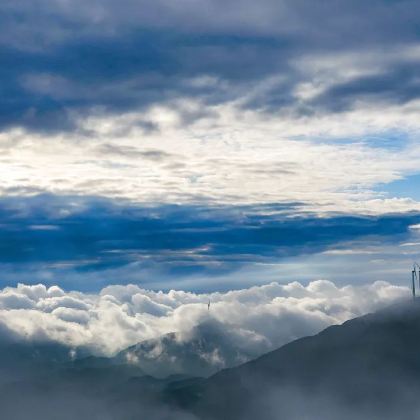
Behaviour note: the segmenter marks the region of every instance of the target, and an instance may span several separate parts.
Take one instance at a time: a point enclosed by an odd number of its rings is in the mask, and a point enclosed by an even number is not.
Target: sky
[[[285,285],[297,282],[305,287],[315,281],[326,280],[340,288],[385,282],[399,286],[409,285],[411,267],[420,252],[420,119],[420,38],[419,33],[420,5],[412,0],[326,0],[318,3],[307,0],[181,0],[176,2],[132,0],[22,0],[2,0],[0,10],[0,288],[15,287],[22,283],[98,295],[110,285],[131,285],[152,291],[177,289],[197,293],[224,293],[274,282]]]

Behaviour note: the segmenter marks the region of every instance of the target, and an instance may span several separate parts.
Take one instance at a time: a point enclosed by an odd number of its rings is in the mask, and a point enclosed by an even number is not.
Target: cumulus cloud
[[[377,282],[368,285],[338,287],[330,281],[318,280],[305,286],[297,282],[282,285],[277,283],[240,290],[203,294],[172,290],[168,292],[146,290],[134,285],[117,285],[105,287],[98,295],[78,292],[66,292],[56,286],[48,288],[44,285],[8,287],[0,291],[0,324],[24,340],[61,343],[76,351],[80,347],[92,354],[111,356],[128,347],[143,341],[157,339],[165,334],[174,333],[178,342],[190,342],[202,325],[210,325],[213,331],[221,331],[218,336],[223,338],[220,348],[212,348],[210,352],[203,351],[202,357],[219,368],[244,359],[223,360],[225,346],[236,349],[245,359],[256,356],[300,337],[316,333],[326,327],[374,310],[409,295],[408,289],[383,282]],[[206,308],[209,300],[211,304],[210,311]],[[154,345],[154,351],[160,350]]]

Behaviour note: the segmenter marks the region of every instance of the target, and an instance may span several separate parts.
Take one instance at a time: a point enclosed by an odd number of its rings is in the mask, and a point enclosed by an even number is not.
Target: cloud
[[[126,157],[130,159],[135,159],[142,158],[156,162],[167,160],[173,158],[173,156],[161,150],[157,149],[140,150],[134,147],[130,146],[119,146],[111,144],[104,144],[98,147],[98,153],[106,156],[121,157]]]
[[[155,107],[146,114],[130,113],[108,118],[87,116],[83,121],[83,131],[92,135],[57,135],[50,137],[20,132],[0,134],[0,143],[4,143],[7,153],[2,164],[4,175],[0,184],[0,194],[5,195],[32,195],[37,192],[67,195],[91,195],[142,203],[166,203],[257,204],[295,202],[304,203],[314,212],[340,212],[364,214],[391,213],[418,210],[420,205],[408,196],[396,198],[386,192],[384,185],[416,173],[420,149],[414,140],[417,113],[415,109],[393,109],[380,114],[365,112],[352,113],[340,118],[318,118],[296,121],[264,116],[255,111],[240,113],[235,105],[217,109],[217,115],[204,118],[187,129],[182,123],[182,108],[189,114],[200,111],[200,103],[187,103],[180,101],[175,109],[168,107]],[[146,132],[138,125],[146,120],[160,129]],[[413,133],[392,132],[392,126],[402,126]],[[391,140],[397,138],[397,145],[389,147],[386,140],[392,133]],[[385,134],[376,130],[383,130],[384,120],[387,125]],[[352,136],[344,141],[343,135]]]
[[[335,114],[354,107],[364,109],[363,100],[374,93],[388,104],[408,103],[419,98],[416,83],[419,54],[408,55],[401,45],[419,48],[415,22],[420,10],[415,1],[392,2],[377,0],[368,4],[358,1],[347,4],[340,0],[330,0],[321,5],[315,5],[308,1],[278,1],[266,0],[256,3],[248,0],[214,1],[181,1],[174,7],[164,2],[104,1],[85,4],[77,0],[71,8],[58,1],[39,0],[35,2],[3,2],[0,9],[3,32],[0,38],[3,96],[8,98],[2,107],[0,124],[4,127],[25,127],[30,130],[46,132],[79,130],[79,117],[99,112],[108,116],[136,110],[141,112],[156,104],[167,104],[178,98],[200,98],[204,106],[239,101],[244,107],[299,116],[314,114]],[[311,66],[296,66],[297,62],[317,61],[332,62],[325,57],[335,55],[345,57],[346,66],[335,66],[322,74]]]
[[[310,213],[297,217],[296,212],[304,212],[306,208],[298,203],[275,204],[258,206],[172,205],[146,205],[142,206],[94,197],[40,195],[29,198],[11,197],[0,199],[0,213],[3,224],[0,231],[1,247],[0,262],[4,265],[14,265],[14,272],[31,270],[35,277],[37,269],[59,277],[74,271],[85,280],[78,286],[85,290],[97,290],[100,285],[108,284],[112,275],[122,276],[129,282],[136,280],[123,274],[108,274],[104,271],[125,267],[138,274],[155,270],[174,276],[197,274],[218,275],[233,272],[248,264],[268,264],[296,256],[323,253],[327,255],[338,255],[343,246],[355,247],[354,241],[364,242],[364,246],[384,246],[384,242],[396,243],[405,242],[414,238],[412,226],[418,223],[420,217],[416,212],[403,215],[365,216],[345,216],[333,215],[321,218]],[[53,310],[57,305],[75,309],[85,309],[78,304],[60,295],[43,302]],[[138,305],[148,306],[153,304],[145,300],[139,300]],[[89,279],[89,273],[99,271],[96,279]],[[2,282],[7,282],[7,271],[4,267]],[[157,313],[162,309],[155,306]],[[375,255],[381,255],[376,248]]]
[[[357,213],[379,213],[418,210],[419,204],[410,197],[395,198],[379,187],[417,173],[419,123],[418,66],[420,58],[418,37],[414,18],[420,11],[413,1],[393,2],[378,0],[369,3],[334,0],[315,6],[310,1],[252,2],[247,0],[182,2],[173,7],[164,2],[105,1],[69,7],[60,2],[40,0],[33,2],[5,2],[0,7],[4,30],[0,37],[2,96],[7,99],[0,104],[0,143],[3,172],[0,193],[28,195],[37,192],[102,196],[144,203],[181,202],[243,203],[308,202],[314,211],[341,211]]]
[[[134,285],[118,285],[106,287],[97,294],[87,294],[79,292],[66,292],[56,286],[48,288],[44,285],[8,287],[0,291],[0,323],[10,332],[29,342],[50,342],[59,343],[75,350],[82,349],[96,355],[113,355],[119,351],[145,340],[159,339],[164,334],[175,332],[177,341],[187,343],[194,339],[213,337],[218,346],[207,353],[205,347],[200,350],[207,363],[214,364],[215,371],[234,362],[238,363],[278,347],[299,337],[314,334],[332,324],[339,323],[409,296],[409,289],[384,282],[377,282],[367,285],[337,287],[334,283],[319,279],[305,286],[297,282],[282,285],[274,283],[242,290],[204,294],[172,290],[168,292],[146,290]],[[171,361],[176,365],[174,357],[169,353],[167,359],[160,356],[157,370],[171,372]],[[212,307],[207,311],[207,304],[210,299]],[[229,349],[236,349],[234,357]],[[147,358],[155,358],[149,352]]]

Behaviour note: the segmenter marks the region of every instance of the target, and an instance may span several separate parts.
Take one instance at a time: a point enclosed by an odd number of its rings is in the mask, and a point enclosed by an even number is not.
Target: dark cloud
[[[4,126],[22,125],[37,130],[67,130],[76,128],[76,119],[87,112],[107,112],[118,113],[146,107],[153,104],[167,102],[180,97],[199,97],[215,103],[231,98],[232,94],[211,85],[189,83],[194,79],[205,75],[230,80],[236,84],[266,76],[281,64],[277,58],[277,48],[263,39],[246,39],[214,36],[204,37],[152,31],[137,31],[124,37],[108,38],[91,38],[81,41],[71,41],[48,50],[26,52],[7,47],[0,48],[0,59],[4,66],[0,76],[3,81],[1,91],[4,98],[2,102],[0,124]],[[265,51],[265,62],[269,67],[261,66],[260,57]],[[195,119],[200,115],[185,115],[184,120]]]
[[[114,113],[141,109],[155,103],[167,102],[180,97],[197,97],[208,103],[219,103],[242,96],[258,82],[273,76],[281,77],[281,84],[248,101],[247,106],[273,111],[288,107],[298,114],[311,113],[340,94],[340,110],[374,91],[388,101],[404,102],[418,97],[418,88],[411,88],[418,76],[417,64],[401,65],[401,59],[396,57],[381,70],[381,75],[364,77],[331,88],[327,93],[311,102],[298,104],[293,92],[299,82],[311,82],[311,76],[297,71],[292,64],[296,59],[336,52],[348,53],[376,51],[380,55],[406,44],[418,42],[417,24],[420,12],[417,2],[377,0],[371,2],[334,0],[317,3],[302,0],[277,2],[266,0],[257,4],[246,0],[183,2],[172,8],[163,2],[147,3],[126,0],[122,3],[113,1],[85,3],[76,2],[70,7],[60,2],[40,0],[36,2],[3,2],[0,8],[0,18],[3,30],[0,37],[1,85],[0,126],[23,126],[36,130],[76,130],[76,117],[95,110]],[[210,85],[190,83],[204,75],[229,84]],[[187,116],[186,121],[200,116]],[[402,84],[395,83],[400,76]]]
[[[147,267],[157,266],[173,274],[183,274],[203,272],[216,274],[240,268],[244,264],[257,261],[270,261],[297,255],[318,253],[342,242],[365,239],[374,243],[388,241],[395,242],[408,236],[409,226],[420,221],[420,215],[383,216],[379,217],[335,216],[320,219],[309,214],[305,217],[289,217],[300,204],[274,205],[255,207],[174,205],[141,207],[94,198],[66,197],[40,195],[30,198],[3,198],[0,202],[0,214],[2,223],[0,231],[0,263],[8,264],[41,264],[50,269],[67,267],[72,269],[93,271],[119,267],[134,263]]]
[[[407,63],[404,65],[397,63],[393,66],[382,70],[376,74],[358,77],[351,81],[344,83],[333,84],[327,91],[314,100],[313,105],[319,105],[328,108],[329,110],[346,109],[350,108],[356,100],[360,99],[373,102],[378,104],[386,102],[392,102],[396,104],[403,104],[418,98],[420,94],[420,87],[418,65],[417,63]]]

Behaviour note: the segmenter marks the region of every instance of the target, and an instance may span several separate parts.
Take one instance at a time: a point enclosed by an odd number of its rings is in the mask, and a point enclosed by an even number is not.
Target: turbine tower
[[[415,266],[412,271],[412,294],[414,300],[416,296],[415,283],[416,273]]]
[[[414,300],[416,297],[416,280],[418,279],[419,286],[418,284],[418,286],[420,291],[420,265],[416,262],[413,263],[412,278],[412,295]],[[418,269],[418,273],[417,275],[417,271]]]

